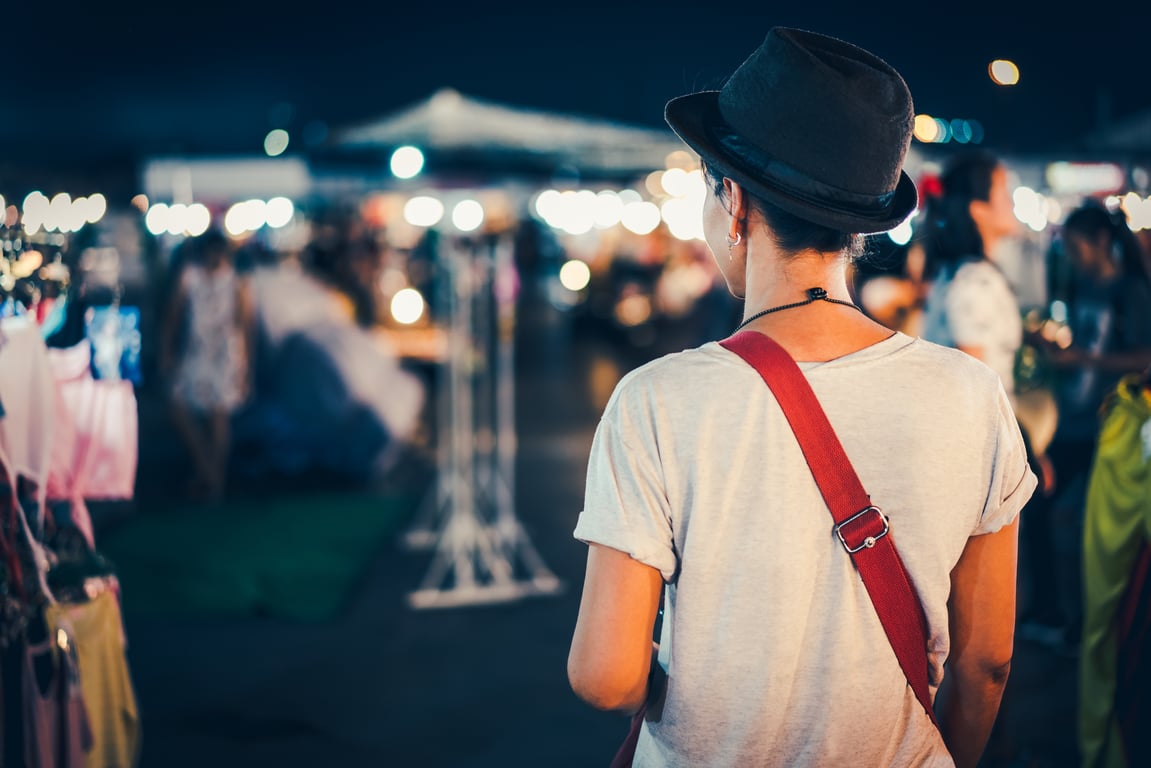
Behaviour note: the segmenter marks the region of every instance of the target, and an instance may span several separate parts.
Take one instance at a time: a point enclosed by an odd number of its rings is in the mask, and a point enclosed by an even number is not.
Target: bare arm
[[[1018,524],[1018,520],[995,533],[971,537],[952,575],[952,589],[949,604],[950,643],[949,674],[951,684],[945,687],[946,699],[940,706],[943,715],[940,725],[945,743],[959,768],[975,767],[979,761],[996,718],[1009,673],[1013,649],[1015,615]]]
[[[587,568],[579,612],[568,660],[568,677],[573,690],[579,697],[596,708],[631,713],[639,709],[646,697],[653,649],[652,637],[663,583],[659,571],[635,560],[625,553],[592,543],[589,548]]]
[[[249,277],[239,277],[237,283],[237,300],[236,325],[241,334],[244,341],[246,354],[250,355],[254,347],[256,330],[256,322],[255,309],[252,286]]]
[[[246,334],[250,332],[255,322],[255,315],[251,283],[248,277],[239,277],[237,283],[237,327]]]

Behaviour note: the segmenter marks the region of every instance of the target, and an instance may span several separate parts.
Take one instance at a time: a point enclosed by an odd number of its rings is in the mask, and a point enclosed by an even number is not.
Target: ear
[[[981,229],[984,222],[990,214],[990,202],[973,198],[968,205],[968,214],[977,227]]]
[[[736,235],[742,235],[745,229],[744,224],[746,220],[748,211],[748,199],[741,185],[732,179],[725,177],[723,181],[725,193],[728,201],[728,211],[733,218],[729,229],[729,235],[734,239]]]

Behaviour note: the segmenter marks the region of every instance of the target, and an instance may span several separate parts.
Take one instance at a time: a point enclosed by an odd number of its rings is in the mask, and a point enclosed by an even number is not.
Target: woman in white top
[[[190,484],[189,493],[216,500],[224,493],[231,444],[230,418],[248,396],[251,372],[250,351],[253,328],[252,307],[246,280],[235,271],[231,258],[231,245],[219,230],[210,230],[195,241],[197,260],[183,266],[175,293],[169,305],[160,367],[171,379],[171,415],[191,455],[196,473]],[[184,344],[177,344],[177,338],[182,335]]]
[[[666,106],[667,122],[702,157],[711,191],[703,209],[706,239],[732,294],[745,300],[742,328],[769,335],[798,361],[873,502],[884,510],[926,617],[929,686],[934,697],[947,665],[948,685],[938,730],[909,686],[852,561],[833,534],[831,517],[776,400],[754,369],[717,342],[663,357],[628,374],[618,385],[600,420],[589,462],[585,503],[573,535],[589,545],[585,583],[568,662],[570,684],[578,695],[597,708],[634,713],[647,704],[634,756],[635,766],[863,765],[870,766],[975,766],[993,724],[1010,663],[1014,621],[1016,515],[1036,484],[999,378],[970,356],[884,328],[851,305],[845,267],[866,234],[892,229],[915,209],[916,187],[901,169],[915,115],[904,79],[880,58],[840,40],[800,30],[775,28],[720,90],[679,96]],[[662,596],[664,609],[658,644],[652,645]]]
[[[928,291],[921,334],[925,339],[962,350],[988,365],[1000,376],[1021,426],[1029,453],[1029,461],[1038,473],[1043,491],[1031,501],[1022,533],[1029,576],[1029,596],[1024,611],[1026,631],[1061,624],[1053,546],[1048,518],[1049,501],[1054,492],[1056,473],[1047,453],[1058,419],[1054,396],[1045,390],[1017,393],[1014,373],[1017,357],[1024,340],[1022,313],[1013,288],[994,258],[1003,242],[1018,235],[1020,225],[1016,217],[1005,165],[997,155],[985,149],[968,149],[950,158],[940,177],[940,194],[929,199],[920,230],[920,240],[925,250]]]
[[[927,260],[926,272],[931,285],[927,298],[921,334],[927,340],[958,348],[985,362],[999,375],[1009,396],[1015,393],[1014,371],[1016,356],[1023,341],[1022,317],[1018,301],[1004,273],[992,259],[1001,241],[1017,234],[1019,226],[1008,185],[1007,170],[995,155],[983,150],[970,150],[952,158],[941,175],[942,194],[929,200],[921,232]]]

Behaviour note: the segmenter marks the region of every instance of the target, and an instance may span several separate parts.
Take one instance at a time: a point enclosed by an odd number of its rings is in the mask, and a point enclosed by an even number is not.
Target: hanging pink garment
[[[52,442],[47,481],[47,496],[49,511],[54,518],[61,514],[61,503],[66,507],[68,522],[81,532],[90,548],[95,548],[93,526],[89,512],[76,482],[76,462],[77,458],[76,431],[73,416],[63,393],[63,385],[53,365],[54,381],[53,395],[55,401]],[[57,526],[63,523],[56,519]]]
[[[43,511],[46,500],[47,477],[51,454],[52,426],[55,419],[55,398],[52,394],[53,376],[48,359],[48,350],[35,323],[28,317],[19,316],[0,319],[0,330],[5,338],[0,345],[0,399],[5,413],[0,422],[0,444],[6,453],[13,476],[24,476],[38,485],[36,508]],[[42,534],[39,523],[41,516],[30,521],[37,536]]]
[[[132,382],[124,380],[94,380],[90,368],[90,347],[86,341],[68,348],[49,348],[49,357],[62,402],[73,432],[72,471],[72,492],[68,497],[82,508],[84,500],[120,500],[133,498],[138,458],[138,425],[137,404]]]

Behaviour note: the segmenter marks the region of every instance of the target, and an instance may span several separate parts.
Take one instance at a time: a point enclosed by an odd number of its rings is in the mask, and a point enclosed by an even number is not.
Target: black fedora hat
[[[902,77],[891,66],[870,52],[835,38],[802,30],[774,27],[763,42],[730,77],[721,90],[692,93],[669,101],[664,116],[673,130],[713,168],[743,185],[748,191],[805,220],[844,232],[869,233],[886,231],[900,224],[917,206],[916,186],[901,168],[911,139],[914,116],[910,92]]]

